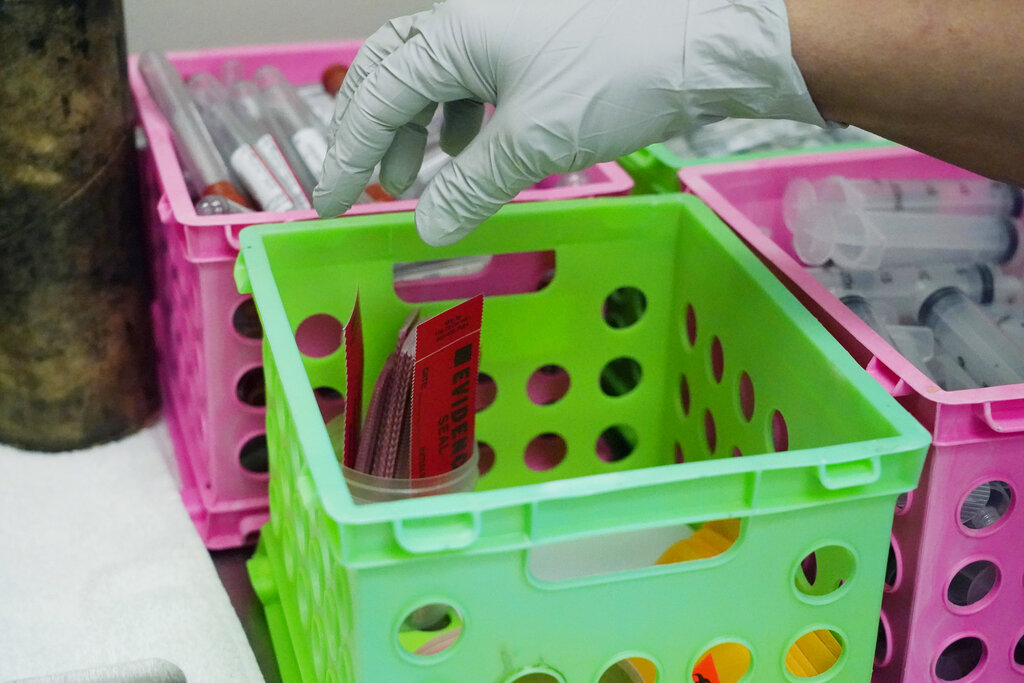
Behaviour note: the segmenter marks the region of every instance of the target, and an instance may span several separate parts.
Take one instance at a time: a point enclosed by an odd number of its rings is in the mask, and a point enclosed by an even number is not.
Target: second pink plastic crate
[[[701,197],[739,234],[861,364],[933,434],[933,445],[918,489],[896,510],[873,680],[879,683],[928,683],[946,681],[1007,683],[1024,679],[1024,550],[1024,511],[1018,510],[1017,497],[1024,489],[1024,384],[944,392],[882,339],[810,275],[794,256],[791,235],[782,220],[780,200],[788,181],[800,177],[820,179],[832,174],[860,178],[950,178],[975,177],[966,171],[904,148],[887,148],[789,157],[687,168],[678,174],[685,189]],[[983,529],[970,529],[961,523],[960,510],[969,492],[986,482],[1005,482],[1010,488],[1010,503],[996,523]],[[970,606],[953,605],[948,596],[951,583],[965,580],[964,568],[977,562],[997,573],[994,587]],[[1020,252],[1003,270],[1019,276],[1024,271]]]
[[[262,333],[250,298],[237,294],[232,276],[240,231],[247,225],[314,218],[314,211],[197,216],[173,148],[169,128],[147,91],[132,57],[129,66],[129,76],[148,145],[142,156],[141,169],[155,274],[156,298],[152,312],[160,360],[159,371],[166,418],[174,444],[184,503],[209,548],[225,548],[251,543],[267,517],[267,482],[261,346]],[[274,64],[296,85],[319,83],[321,71],[331,63],[349,64],[360,46],[358,40],[335,43],[243,47],[166,54],[186,79],[199,71],[218,72],[224,60],[239,59],[250,77],[260,66]],[[485,269],[474,276],[396,284],[396,291],[410,301],[469,295],[481,280],[489,282],[491,290],[525,291],[540,284],[551,266],[549,254],[497,255]],[[559,188],[554,177],[520,194],[515,201],[539,201],[629,194],[633,180],[616,163],[603,163],[586,170],[586,183]],[[415,199],[354,206],[351,215],[413,210]],[[325,391],[319,396],[324,413],[340,410],[341,398]]]

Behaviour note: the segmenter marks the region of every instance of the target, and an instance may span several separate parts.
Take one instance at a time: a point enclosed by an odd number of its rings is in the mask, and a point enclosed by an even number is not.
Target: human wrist
[[[789,119],[824,126],[828,125],[812,99],[806,83],[793,55],[787,6],[783,0],[709,0],[690,3],[684,50],[685,106],[695,119],[717,120],[724,117]]]

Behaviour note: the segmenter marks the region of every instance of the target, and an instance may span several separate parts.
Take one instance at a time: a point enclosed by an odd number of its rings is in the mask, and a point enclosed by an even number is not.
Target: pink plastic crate
[[[248,225],[315,218],[313,210],[278,213],[265,212],[216,216],[197,216],[172,145],[169,128],[146,90],[134,56],[129,60],[129,77],[149,147],[142,154],[141,171],[155,272],[156,298],[152,310],[160,361],[159,371],[166,416],[174,444],[184,502],[208,548],[225,548],[251,543],[268,516],[264,410],[262,403],[261,333],[250,297],[237,294],[232,274],[240,230]],[[319,82],[321,72],[329,63],[351,63],[361,42],[348,42],[232,48],[166,54],[185,78],[202,71],[218,72],[224,60],[239,59],[250,75],[263,65],[274,64],[296,85]],[[482,271],[472,276],[396,284],[397,293],[411,302],[461,296],[486,282],[490,292],[536,289],[552,266],[549,253],[496,255]],[[633,180],[616,163],[603,163],[586,170],[588,183],[558,188],[551,178],[520,194],[515,201],[539,201],[629,194]],[[351,215],[412,210],[416,201],[407,200],[353,206]],[[325,393],[321,406],[325,414],[338,411],[340,399]]]
[[[882,339],[811,276],[794,256],[791,236],[782,219],[780,200],[787,183],[798,176],[816,180],[832,174],[868,178],[947,178],[976,177],[966,171],[904,148],[884,148],[808,155],[686,168],[679,175],[684,189],[701,197],[738,233],[859,362],[933,434],[933,444],[919,486],[896,511],[890,555],[890,578],[885,589],[873,680],[879,683],[924,683],[948,680],[1001,683],[1024,679],[1024,516],[1015,499],[1024,491],[1024,384],[944,392]],[[998,523],[973,531],[960,523],[960,508],[968,494],[980,483],[1004,481],[1011,489],[1011,501]],[[990,562],[999,574],[994,586],[982,599],[968,606],[957,606],[948,599],[949,585],[963,568],[975,562]],[[1016,276],[1024,272],[1020,251],[1003,270]],[[945,669],[954,650],[966,664],[956,673]]]

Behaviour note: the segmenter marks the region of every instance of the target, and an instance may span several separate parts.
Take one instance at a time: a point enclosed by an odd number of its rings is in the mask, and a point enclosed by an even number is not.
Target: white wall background
[[[428,8],[433,4],[431,0],[123,0],[128,51],[134,53],[144,49],[172,50],[255,44],[318,41],[365,37],[369,35],[388,19]]]

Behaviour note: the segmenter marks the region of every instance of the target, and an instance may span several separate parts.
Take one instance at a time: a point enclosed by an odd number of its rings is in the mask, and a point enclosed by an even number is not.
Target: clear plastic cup
[[[479,474],[478,460],[479,456],[478,447],[474,445],[473,452],[467,461],[450,472],[430,477],[408,479],[382,477],[368,474],[343,466],[342,471],[353,499],[358,504],[384,502],[450,493],[466,492],[474,490]]]

